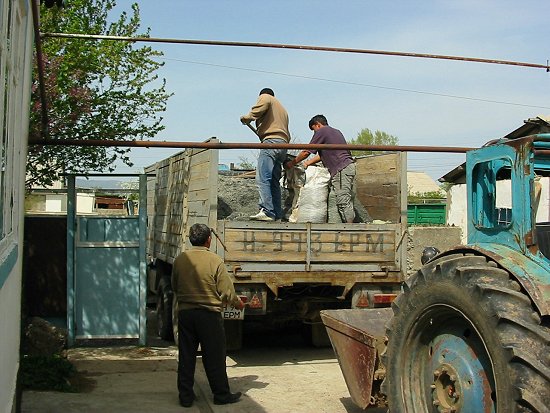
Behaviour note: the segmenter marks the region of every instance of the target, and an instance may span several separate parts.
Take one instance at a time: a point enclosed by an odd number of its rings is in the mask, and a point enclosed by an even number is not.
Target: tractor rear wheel
[[[550,340],[550,326],[547,320],[541,319],[531,301],[510,274],[483,256],[455,254],[435,259],[417,272],[405,285],[405,290],[393,304],[394,316],[387,327],[388,345],[383,361],[386,367],[386,377],[381,389],[388,397],[390,412],[395,413],[453,412],[472,413],[550,412],[550,355],[548,351]]]

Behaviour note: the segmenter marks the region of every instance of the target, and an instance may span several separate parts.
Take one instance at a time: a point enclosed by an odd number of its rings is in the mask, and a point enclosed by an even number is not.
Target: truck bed
[[[278,287],[302,283],[317,283],[344,287],[344,295],[357,283],[400,283],[406,266],[406,243],[402,242],[406,234],[406,162],[403,154],[393,153],[357,159],[357,196],[373,218],[385,222],[380,224],[364,223],[326,223],[320,224],[304,223],[240,221],[218,220],[218,150],[188,149],[145,169],[150,176],[148,183],[148,254],[151,260],[158,259],[170,264],[180,252],[190,247],[187,239],[188,227],[197,222],[204,223],[215,229],[221,240],[214,239],[211,248],[223,258],[236,283],[265,283],[276,296]]]

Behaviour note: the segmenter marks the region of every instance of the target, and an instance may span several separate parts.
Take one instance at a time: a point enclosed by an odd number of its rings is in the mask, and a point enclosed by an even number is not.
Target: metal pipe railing
[[[420,146],[392,145],[374,145],[352,144],[315,144],[293,143],[233,143],[211,142],[192,142],[162,141],[158,142],[154,141],[95,140],[65,139],[49,139],[47,140],[37,140],[28,142],[31,145],[36,145],[83,146],[114,147],[125,147],[150,148],[154,147],[167,148],[193,148],[216,149],[264,149],[268,148],[277,149],[312,149],[319,150],[342,149],[365,151],[417,152],[463,153],[477,148],[469,147]]]
[[[446,55],[392,51],[364,49],[333,47],[287,44],[264,43],[254,42],[245,42],[210,40],[179,39],[171,38],[136,37],[66,33],[42,33],[42,37],[50,37],[72,39],[105,40],[136,42],[166,43],[217,46],[250,47],[259,48],[271,48],[301,50],[333,52],[367,54],[422,58],[451,60],[460,61],[495,64],[519,66],[544,69],[548,72],[550,69],[549,65],[513,61]]]

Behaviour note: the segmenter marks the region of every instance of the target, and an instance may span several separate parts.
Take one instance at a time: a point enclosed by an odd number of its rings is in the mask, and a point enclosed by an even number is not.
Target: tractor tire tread
[[[510,413],[518,411],[533,413],[549,412],[550,400],[550,357],[548,353],[548,344],[550,340],[550,328],[538,314],[530,298],[521,290],[511,274],[499,267],[497,263],[484,256],[472,253],[462,254],[455,254],[439,257],[425,265],[409,279],[403,293],[398,296],[392,306],[395,315],[387,324],[386,334],[389,339],[387,351],[381,356],[384,366],[391,366],[390,358],[405,350],[391,346],[393,337],[405,334],[408,314],[420,304],[415,301],[423,289],[431,288],[431,283],[440,283],[443,288],[449,286],[457,290],[464,289],[470,291],[472,305],[479,305],[479,310],[486,315],[488,325],[492,325],[495,333],[490,341],[500,342],[500,349],[495,349],[496,354],[501,354],[507,373],[498,373],[503,376],[499,389],[508,388],[503,392],[508,394],[513,400],[512,406],[499,405],[497,413]],[[400,392],[399,374],[397,366],[393,371],[389,368],[381,386],[382,393],[388,395],[390,411],[396,412],[404,407],[392,400]],[[395,338],[395,342],[404,342],[403,338],[399,339]]]

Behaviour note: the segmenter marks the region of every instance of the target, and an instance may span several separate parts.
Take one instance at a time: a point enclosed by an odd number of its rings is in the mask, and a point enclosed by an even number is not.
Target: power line
[[[507,105],[543,109],[550,109],[550,106],[542,106],[494,100],[447,94],[400,88],[361,83],[349,81],[339,80],[303,75],[285,73],[272,71],[231,66],[212,63],[192,61],[188,60],[172,58],[160,57],[155,57],[159,59],[175,61],[192,64],[216,67],[253,72],[305,79],[350,85],[403,92],[427,95],[442,97],[472,101],[477,101],[481,102]]]

